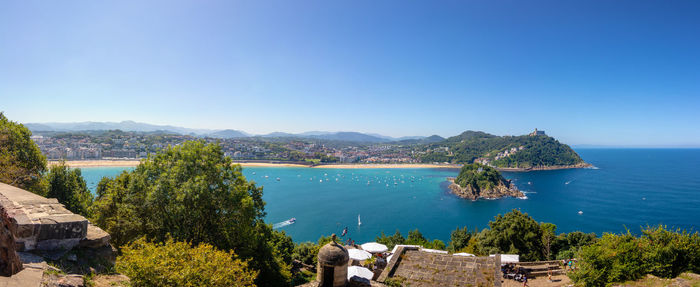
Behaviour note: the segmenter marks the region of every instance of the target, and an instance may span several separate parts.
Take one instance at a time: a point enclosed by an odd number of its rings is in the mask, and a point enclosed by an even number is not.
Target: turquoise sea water
[[[322,235],[339,234],[346,225],[351,238],[358,242],[372,241],[382,231],[391,235],[398,229],[405,234],[411,229],[418,229],[428,238],[448,241],[450,231],[458,227],[484,228],[495,215],[518,209],[528,213],[538,221],[556,223],[559,232],[581,231],[590,232],[622,232],[627,228],[638,233],[640,226],[663,223],[669,226],[696,230],[700,222],[700,149],[576,149],[585,160],[598,168],[514,173],[503,173],[506,178],[513,179],[518,187],[526,193],[527,199],[508,198],[504,199],[471,201],[458,198],[447,191],[446,177],[457,176],[458,170],[432,169],[320,169],[281,167],[244,167],[246,177],[264,187],[268,223],[273,224],[295,217],[297,222],[281,228],[296,241],[315,241]],[[114,176],[125,168],[84,168],[83,174],[92,190],[103,176]],[[358,213],[361,217],[362,225],[358,227]]]

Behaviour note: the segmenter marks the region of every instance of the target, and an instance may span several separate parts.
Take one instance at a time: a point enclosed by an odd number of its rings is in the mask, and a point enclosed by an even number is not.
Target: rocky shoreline
[[[520,198],[526,196],[510,181],[508,181],[508,185],[503,184],[499,185],[492,189],[477,191],[472,189],[471,186],[464,188],[454,182],[455,178],[448,178],[448,180],[451,184],[448,187],[452,193],[462,198],[473,200],[476,200],[481,198],[486,199],[496,199],[506,197],[516,197]]]
[[[566,169],[587,168],[591,168],[594,166],[586,162],[572,165],[550,166],[544,166],[525,168],[509,168],[495,167],[498,171],[505,172],[526,172],[531,171],[554,170]]]

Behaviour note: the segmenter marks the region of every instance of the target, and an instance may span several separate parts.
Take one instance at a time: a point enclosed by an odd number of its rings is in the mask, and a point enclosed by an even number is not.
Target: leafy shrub
[[[185,242],[178,242],[168,239],[162,243],[151,243],[142,238],[122,248],[122,255],[118,258],[116,267],[119,272],[128,276],[134,286],[255,286],[254,281],[258,273],[248,269],[248,263],[237,259],[233,251],[226,252],[218,250],[208,244],[203,243],[193,247]]]
[[[578,255],[580,260],[579,269],[570,276],[575,282],[590,286],[600,286],[611,283],[638,279],[647,274],[651,274],[662,277],[670,278],[675,277],[685,271],[700,272],[700,236],[696,233],[689,233],[685,231],[668,231],[664,226],[643,229],[641,237],[636,237],[628,233],[619,235],[607,233],[593,244],[582,247]]]
[[[643,261],[643,252],[640,247],[636,238],[630,234],[618,235],[605,233],[602,238],[592,245],[583,247],[579,253],[579,270],[569,275],[574,281],[582,283],[587,286],[602,286],[610,282],[619,282],[638,279],[641,275],[645,274],[645,269]]]

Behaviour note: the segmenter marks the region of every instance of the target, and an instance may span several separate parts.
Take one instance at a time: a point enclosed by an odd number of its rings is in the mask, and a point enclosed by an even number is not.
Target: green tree
[[[46,159],[37,146],[30,138],[32,134],[28,129],[21,124],[10,121],[0,111],[0,182],[6,183],[21,188],[43,195],[44,190],[41,184],[41,174],[46,171]]]
[[[315,266],[317,262],[317,255],[319,250],[321,246],[315,243],[311,242],[301,242],[303,243],[296,244],[293,251],[292,255],[292,259],[297,260],[305,264]]]
[[[248,263],[237,258],[233,251],[226,252],[218,250],[209,244],[203,243],[193,247],[185,242],[178,242],[168,239],[161,243],[148,242],[142,238],[122,248],[122,255],[117,259],[116,269],[130,278],[130,283],[134,286],[219,286],[223,287],[232,286],[255,286],[254,281],[257,275],[256,271],[250,270]]]
[[[570,259],[576,257],[575,254],[578,253],[579,249],[583,246],[589,245],[596,241],[597,238],[595,233],[585,233],[578,231],[574,231],[576,232],[564,233],[557,236],[552,244],[552,255],[556,255],[556,259]]]
[[[169,237],[194,244],[208,243],[222,250],[233,250],[244,259],[251,259],[250,267],[260,272],[256,284],[268,286],[279,286],[288,284],[289,276],[284,260],[285,255],[276,250],[276,246],[285,245],[263,220],[265,214],[261,188],[246,180],[239,165],[234,165],[229,157],[225,156],[220,144],[207,144],[203,141],[188,141],[178,146],[169,147],[141,162],[133,171],[123,173],[111,181],[103,181],[104,190],[96,202],[94,222],[112,235],[116,245],[123,245],[143,235],[155,242],[163,242]]]
[[[74,213],[88,217],[89,213],[89,209],[93,200],[93,196],[87,188],[86,183],[82,177],[80,169],[71,169],[66,166],[65,162],[61,161],[60,163],[51,167],[45,179],[47,187],[46,197],[55,198],[69,210]]]
[[[386,245],[389,249],[394,249],[392,248],[396,245],[400,245],[405,244],[406,240],[400,232],[399,230],[396,230],[395,234],[391,236],[386,236],[383,231],[381,232],[380,236],[376,237],[375,241],[382,244]]]
[[[542,236],[541,240],[543,249],[542,248],[542,253],[545,260],[551,260],[553,256],[551,247],[556,237],[556,225],[549,223],[541,223],[540,226],[542,232]]]
[[[419,245],[425,248],[434,249],[444,250],[446,248],[445,243],[440,240],[436,239],[431,241],[423,236],[421,232],[417,229],[409,231],[407,238],[404,238],[402,234],[397,230],[395,234],[391,236],[387,236],[382,232],[375,240],[376,242],[384,244],[391,250],[395,245],[400,245],[404,244],[411,245]]]
[[[479,253],[484,254],[493,254],[497,253],[514,254],[519,254],[522,261],[535,261],[543,259],[542,250],[542,231],[538,223],[527,214],[514,209],[514,210],[504,215],[497,215],[494,220],[489,222],[489,229],[482,230],[478,235],[478,245]]]
[[[451,240],[447,249],[452,252],[457,252],[467,247],[471,238],[475,236],[476,232],[469,231],[466,226],[462,228],[458,228],[452,231],[450,238]]]
[[[414,245],[420,245],[424,246],[427,241],[428,243],[428,241],[417,228],[414,230],[410,230],[406,239],[405,244]]]
[[[288,263],[292,261],[292,256],[294,252],[295,245],[291,237],[287,235],[284,231],[279,231],[273,230],[273,235],[270,241],[277,255],[281,258],[283,262]]]

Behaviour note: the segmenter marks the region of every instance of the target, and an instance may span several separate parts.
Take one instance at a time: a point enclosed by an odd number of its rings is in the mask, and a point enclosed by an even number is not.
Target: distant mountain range
[[[337,132],[311,131],[297,134],[281,132],[276,132],[260,135],[253,135],[239,130],[227,129],[223,130],[201,129],[195,129],[166,125],[156,125],[131,121],[124,121],[120,122],[88,122],[66,123],[29,123],[23,124],[33,132],[71,132],[88,131],[117,130],[139,132],[169,132],[179,134],[218,138],[272,137],[292,137],[340,141],[378,143],[399,141],[409,143],[430,143],[445,140],[442,137],[435,135],[428,137],[419,136],[399,137],[398,138],[377,134],[373,134],[354,132]]]

